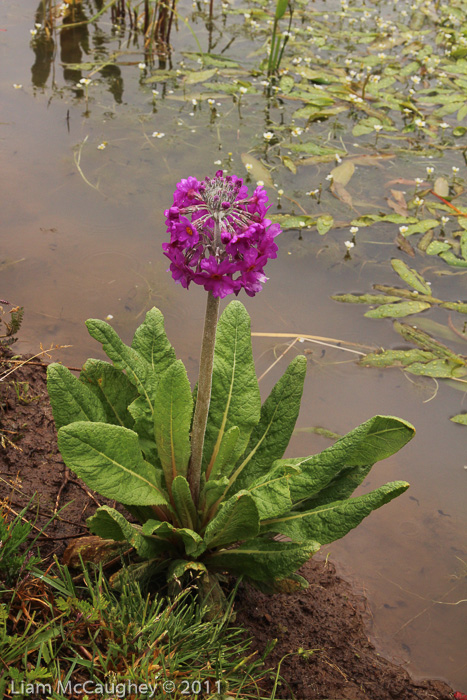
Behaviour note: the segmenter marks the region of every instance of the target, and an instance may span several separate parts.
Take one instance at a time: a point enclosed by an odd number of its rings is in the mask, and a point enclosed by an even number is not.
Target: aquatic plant
[[[48,388],[58,433],[58,445],[67,466],[103,496],[120,502],[139,523],[131,523],[116,509],[103,505],[87,520],[91,531],[106,540],[127,541],[144,561],[133,564],[136,576],[163,570],[173,583],[189,573],[200,575],[203,586],[218,588],[217,577],[222,571],[244,576],[265,591],[289,590],[307,583],[294,572],[323,545],[343,536],[373,511],[407,490],[407,482],[394,482],[350,499],[375,462],[390,456],[414,436],[413,426],[394,417],[377,416],[363,423],[320,454],[298,459],[283,458],[298,416],[307,363],[304,356],[295,357],[262,406],[253,360],[249,316],[240,301],[231,301],[218,320],[219,298],[244,289],[251,296],[260,291],[266,259],[277,255],[273,238],[281,231],[266,219],[267,194],[259,187],[250,198],[240,178],[226,177],[219,170],[213,179],[186,178],[177,185],[173,206],[165,212],[171,242],[163,244],[174,279],[188,288],[191,282],[202,285],[208,293],[198,384],[193,394],[185,368],[166,337],[161,311],[151,308],[128,347],[105,321],[87,320],[89,334],[100,342],[114,365],[98,360],[87,360],[78,379],[62,365],[53,364],[48,367]],[[253,282],[245,273],[255,274]]]

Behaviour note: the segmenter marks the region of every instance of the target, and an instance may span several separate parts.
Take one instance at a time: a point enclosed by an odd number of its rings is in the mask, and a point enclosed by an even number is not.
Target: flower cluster
[[[191,282],[201,285],[215,296],[222,298],[232,293],[237,295],[242,287],[249,296],[253,296],[262,289],[262,283],[267,280],[263,271],[268,259],[277,257],[277,246],[273,240],[281,231],[279,224],[273,224],[266,218],[268,197],[264,188],[258,186],[252,196],[248,196],[248,189],[241,178],[223,175],[223,170],[218,170],[213,178],[207,177],[202,182],[193,177],[188,177],[177,184],[172,207],[165,211],[167,228],[171,241],[162,245],[164,252],[171,262],[169,269],[175,281],[187,289]]]

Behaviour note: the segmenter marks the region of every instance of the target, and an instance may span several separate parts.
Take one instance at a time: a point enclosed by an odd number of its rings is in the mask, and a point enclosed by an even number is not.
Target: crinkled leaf
[[[147,520],[142,527],[142,534],[160,539],[161,538],[173,542],[174,538],[181,540],[188,556],[198,557],[205,551],[206,547],[200,535],[196,532],[188,528],[177,528],[170,523],[165,521]]]
[[[367,494],[353,498],[321,505],[311,511],[293,513],[277,518],[266,521],[262,524],[263,530],[282,534],[289,537],[296,542],[305,542],[312,539],[323,545],[341,538],[357,525],[374,510],[387,503],[404,492],[409,486],[408,482],[397,481],[385,485]]]
[[[111,539],[117,541],[127,541],[138,553],[143,559],[151,559],[161,552],[167,549],[167,542],[162,542],[152,538],[146,537],[142,534],[141,527],[128,522],[124,516],[114,509],[107,506],[103,506],[98,508],[95,514],[87,519],[87,524],[91,532],[105,539]]]
[[[227,477],[224,476],[218,479],[209,479],[204,486],[202,493],[201,503],[204,498],[204,511],[208,512],[215,503],[223,496],[224,492],[227,493],[229,482]]]
[[[172,492],[172,496],[175,508],[180,521],[183,527],[191,530],[195,530],[197,526],[197,515],[195,506],[192,497],[189,485],[184,476],[179,475],[174,478],[171,486]]]
[[[124,427],[102,423],[76,422],[63,427],[58,431],[58,446],[66,465],[85,481],[88,486],[107,498],[131,505],[165,505],[167,501],[158,482],[156,471],[142,457],[136,433]]]
[[[212,548],[232,544],[240,540],[244,540],[257,535],[259,531],[259,521],[258,510],[255,504],[255,501],[251,494],[245,491],[241,491],[230,498],[222,505],[217,514],[209,523],[204,534],[204,541],[207,548]]]
[[[160,379],[154,397],[154,432],[159,458],[164,472],[167,488],[178,474],[186,475],[191,452],[190,439],[190,432],[193,404],[190,385],[185,368],[181,360],[176,360],[164,373]]]
[[[106,416],[105,421],[132,429],[134,425],[134,420],[128,410],[128,406],[136,399],[138,393],[135,387],[123,372],[107,362],[89,358],[84,365],[80,377],[80,381],[93,391],[102,404]]]
[[[52,407],[53,414],[57,430],[64,426],[77,421],[106,422],[106,413],[99,399],[89,387],[85,385],[65,367],[57,363],[51,363],[47,369],[47,387]]]
[[[232,461],[231,457],[237,443],[240,433],[238,426],[233,426],[224,433],[215,461],[211,470],[207,476],[210,482],[213,479],[217,479],[223,475],[229,476],[233,470],[235,465]]]
[[[138,352],[138,354],[148,362],[156,374],[156,378],[160,377],[165,370],[176,360],[175,352],[166,335],[164,325],[164,319],[162,314],[155,306],[147,312],[144,322],[138,327],[134,335],[131,347]]]
[[[280,466],[272,469],[266,474],[257,479],[249,486],[247,490],[253,497],[258,510],[259,520],[277,516],[286,512],[292,507],[292,503],[288,481],[291,474],[300,472],[298,468],[289,465],[285,466]]]
[[[316,541],[299,544],[284,542],[279,542],[258,538],[244,543],[236,548],[214,552],[207,561],[210,568],[229,571],[235,574],[243,574],[256,581],[264,581],[269,582],[273,579],[282,579],[287,577],[298,569],[318,551],[320,546]]]
[[[232,454],[232,463],[236,462],[247,446],[252,429],[259,421],[261,406],[261,401],[252,353],[250,327],[250,319],[244,306],[239,301],[233,301],[226,308],[220,318],[217,329],[213,369],[211,398],[204,443],[203,462],[205,468],[216,460],[225,432],[234,426],[238,426],[240,433]]]
[[[235,471],[230,480],[235,490],[247,488],[251,482],[267,473],[274,461],[282,457],[291,438],[300,409],[300,404],[306,372],[307,362],[305,356],[298,356],[290,364],[282,377],[276,384],[261,408],[261,415],[259,423],[254,429],[241,463]]]
[[[410,423],[391,416],[375,416],[348,433],[320,453],[304,458],[285,459],[276,461],[274,467],[280,464],[296,466],[301,469],[300,474],[291,476],[289,480],[289,485],[293,503],[308,498],[329,484],[344,468],[364,466],[375,463],[390,456],[399,450],[413,437],[415,430]]]

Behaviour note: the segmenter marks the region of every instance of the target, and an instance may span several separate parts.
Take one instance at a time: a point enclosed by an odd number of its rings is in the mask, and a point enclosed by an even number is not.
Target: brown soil
[[[238,592],[237,622],[243,625],[253,638],[255,647],[262,652],[270,640],[277,638],[278,643],[268,658],[268,664],[277,665],[284,658],[280,667],[281,676],[285,681],[275,694],[279,697],[306,700],[413,700],[447,700],[454,697],[453,690],[441,681],[414,681],[404,669],[379,655],[368,639],[365,628],[365,600],[354,593],[349,584],[337,576],[333,565],[314,559],[300,570],[310,583],[309,589],[298,594],[267,596],[243,585]],[[104,499],[90,491],[66,469],[57,450],[55,429],[46,389],[46,365],[36,362],[18,368],[0,384],[0,437],[3,443],[0,447],[0,494],[17,513],[34,497],[30,510],[31,516],[38,510],[37,528],[42,527],[55,512],[67,504],[38,540],[41,554],[49,562],[53,554],[61,557],[66,546],[73,539],[87,534],[86,519]],[[0,372],[5,369],[10,353],[2,358],[0,349]],[[314,653],[297,654],[300,649]]]

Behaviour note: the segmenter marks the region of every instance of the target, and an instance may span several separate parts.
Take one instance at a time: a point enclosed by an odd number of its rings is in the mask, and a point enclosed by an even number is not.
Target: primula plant
[[[298,416],[306,369],[306,358],[295,357],[262,406],[253,360],[249,316],[240,301],[231,301],[218,320],[218,299],[243,288],[251,296],[260,291],[268,258],[276,257],[274,238],[281,230],[267,219],[267,193],[259,186],[251,197],[240,179],[219,173],[203,182],[191,177],[178,183],[172,207],[165,212],[171,241],[163,245],[174,279],[187,288],[192,282],[203,286],[208,293],[198,382],[193,393],[183,364],[177,357],[165,334],[162,313],[155,308],[149,311],[128,347],[105,321],[89,320],[86,326],[114,364],[90,358],[84,365],[79,378],[58,363],[48,366],[48,387],[58,434],[58,445],[66,465],[101,495],[120,502],[131,516],[130,521],[114,508],[102,506],[87,520],[91,532],[107,540],[130,543],[140,559],[133,566],[136,575],[163,570],[172,582],[193,571],[212,586],[223,572],[244,576],[264,591],[289,590],[307,583],[295,573],[322,545],[340,538],[376,509],[405,491],[409,484],[397,480],[369,493],[350,498],[376,461],[390,456],[414,436],[413,426],[398,418],[377,416],[362,424],[319,454],[302,458],[283,458]]]

